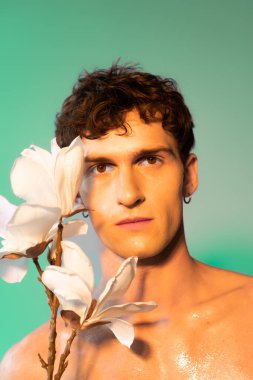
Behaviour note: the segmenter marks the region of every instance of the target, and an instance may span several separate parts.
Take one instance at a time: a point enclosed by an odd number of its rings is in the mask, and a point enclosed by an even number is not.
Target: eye
[[[112,165],[107,163],[101,163],[99,164],[98,164],[94,166],[90,169],[90,173],[95,174],[102,174],[108,172],[112,170]]]
[[[145,157],[141,159],[141,164],[144,165],[149,166],[147,165],[152,165],[156,164],[161,163],[161,159],[155,156],[147,156],[149,157]]]

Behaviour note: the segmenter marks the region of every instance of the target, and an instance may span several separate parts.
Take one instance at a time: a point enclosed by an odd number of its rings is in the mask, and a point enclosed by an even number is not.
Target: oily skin
[[[159,124],[145,125],[136,112],[130,112],[126,120],[133,130],[130,136],[119,136],[115,129],[104,139],[84,141],[90,161],[86,163],[86,187],[82,189],[82,196],[88,207],[95,229],[108,249],[101,256],[107,277],[113,276],[123,258],[135,255],[140,257],[136,276],[122,302],[155,300],[160,307],[149,313],[135,315],[130,321],[135,325],[135,340],[130,350],[119,344],[105,327],[96,327],[80,334],[73,346],[70,363],[62,380],[84,379],[95,380],[117,379],[122,380],[136,379],[187,380],[231,379],[238,380],[253,379],[252,350],[253,333],[252,324],[253,281],[251,277],[211,267],[193,259],[189,254],[185,240],[182,217],[182,197],[193,193],[197,186],[197,161],[195,155],[190,155],[184,168],[178,154],[177,145],[173,137],[165,132]],[[35,379],[44,379],[44,372],[35,358],[39,352],[46,357],[48,325],[44,325],[24,339],[7,353],[2,364],[1,379],[11,380],[20,377]],[[116,224],[122,219],[142,216],[151,219],[138,226],[132,225],[123,227]],[[68,330],[59,318],[59,347],[66,337]],[[170,149],[144,154],[143,150],[158,148]]]

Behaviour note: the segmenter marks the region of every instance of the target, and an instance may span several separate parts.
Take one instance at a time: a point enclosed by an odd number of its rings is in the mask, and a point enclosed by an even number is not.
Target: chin
[[[115,254],[125,259],[129,257],[134,256],[138,257],[139,261],[138,262],[139,265],[146,265],[161,264],[167,261],[170,257],[173,250],[173,243],[174,239],[173,238],[159,241],[159,239],[150,241],[137,240],[130,242],[122,247],[122,244],[110,248]]]
[[[140,259],[153,259],[154,257],[158,257],[166,251],[167,252],[171,242],[173,240],[173,236],[169,235],[164,231],[159,234],[153,234],[138,236],[129,236],[123,238],[118,236],[100,236],[103,243],[109,250],[113,252],[118,256],[125,259],[132,256],[136,256]]]
[[[125,259],[132,256],[136,256],[137,257],[141,260],[141,259],[145,259],[152,258],[160,254],[160,250],[155,247],[157,249],[151,249],[153,248],[149,245],[135,244],[129,244],[123,248],[122,245],[119,247],[110,247],[111,252],[112,251],[117,255]],[[145,247],[149,247],[148,249]]]

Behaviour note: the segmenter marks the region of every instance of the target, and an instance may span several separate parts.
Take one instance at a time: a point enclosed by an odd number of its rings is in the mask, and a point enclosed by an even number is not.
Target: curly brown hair
[[[185,161],[195,143],[193,131],[194,124],[190,113],[178,88],[177,84],[173,79],[165,78],[140,71],[138,65],[120,65],[116,63],[107,69],[99,69],[90,73],[86,71],[81,75],[73,88],[72,93],[64,102],[61,110],[56,117],[56,136],[57,142],[60,147],[68,146],[75,137],[79,135],[91,139],[95,139],[106,134],[111,130],[121,127],[126,134],[129,127],[124,122],[126,113],[134,109],[138,110],[141,118],[147,123],[160,120],[164,129],[172,134],[176,139],[182,161]]]

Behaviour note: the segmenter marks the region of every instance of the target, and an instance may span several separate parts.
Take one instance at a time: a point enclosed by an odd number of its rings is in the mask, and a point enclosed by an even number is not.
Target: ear
[[[185,164],[184,168],[184,172],[183,193],[183,197],[187,197],[193,194],[196,190],[198,186],[198,164],[197,157],[195,154],[191,153],[188,157]]]

